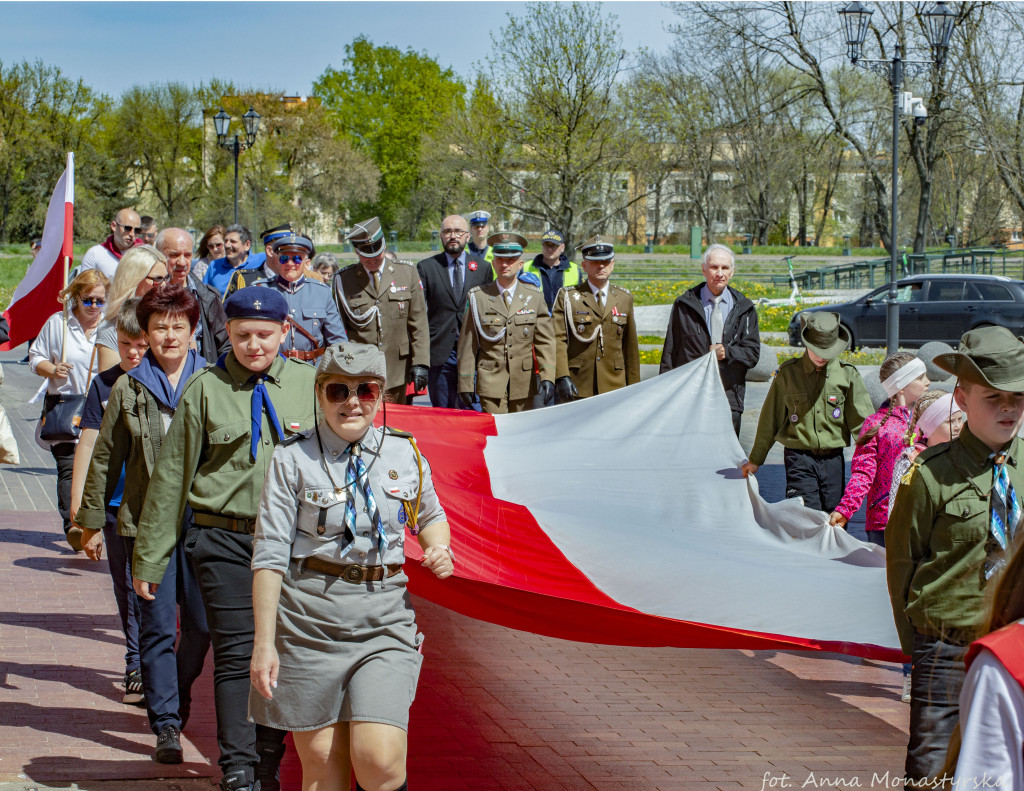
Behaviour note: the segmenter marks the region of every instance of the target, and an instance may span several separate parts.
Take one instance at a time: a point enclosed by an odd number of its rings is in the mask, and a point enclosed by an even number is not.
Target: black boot
[[[251,767],[238,767],[225,773],[220,783],[220,791],[259,791],[260,785],[258,781],[254,783],[253,779],[253,771]]]
[[[255,770],[255,778],[259,785],[261,791],[280,791],[280,764],[286,751],[286,747],[277,736],[277,732],[270,732],[271,739],[264,742],[258,737],[255,750],[260,758]]]

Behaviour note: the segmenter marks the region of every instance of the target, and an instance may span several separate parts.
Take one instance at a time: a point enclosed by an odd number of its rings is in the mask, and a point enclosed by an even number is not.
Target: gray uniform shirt
[[[404,536],[409,517],[406,501],[414,507],[420,482],[416,459],[411,443],[404,437],[385,435],[382,429],[370,428],[360,442],[371,490],[387,534],[388,544],[382,559],[378,551],[376,533],[367,514],[361,479],[355,487],[344,489],[343,497],[336,495],[336,487],[344,488],[351,446],[322,421],[319,426],[324,452],[322,458],[315,431],[304,432],[298,439],[280,445],[275,449],[263,488],[255,530],[252,569],[267,568],[285,572],[290,560],[313,556],[339,563],[365,565],[401,564],[405,561]],[[421,529],[446,518],[433,487],[429,465],[423,457],[423,482],[418,524]],[[345,548],[345,497],[353,497],[356,508],[356,526],[353,543]],[[321,509],[325,511],[324,533],[317,533]]]

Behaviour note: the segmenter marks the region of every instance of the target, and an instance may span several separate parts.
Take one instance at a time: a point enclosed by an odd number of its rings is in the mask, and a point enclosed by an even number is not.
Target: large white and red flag
[[[884,551],[827,524],[828,516],[791,499],[769,505],[758,495],[755,481],[742,478],[738,467],[745,457],[736,437],[713,355],[671,372],[606,395],[522,414],[493,416],[417,407],[388,407],[387,423],[413,433],[431,465],[433,481],[452,525],[452,546],[457,559],[455,577],[440,581],[414,563],[407,564],[413,592],[465,615],[523,630],[576,641],[623,645],[830,651],[896,661],[901,657],[886,584]],[[410,561],[422,555],[414,540],[406,539]]]
[[[3,314],[10,326],[9,341],[0,346],[0,350],[9,350],[35,337],[48,318],[63,307],[57,296],[65,284],[65,258],[69,263],[73,258],[74,154],[68,152],[66,169],[59,179],[49,202],[40,249],[25,276],[16,288],[11,302]]]

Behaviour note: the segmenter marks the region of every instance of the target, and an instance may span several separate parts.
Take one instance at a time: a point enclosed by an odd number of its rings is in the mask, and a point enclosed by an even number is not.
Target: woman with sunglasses
[[[93,352],[97,329],[102,319],[109,281],[99,270],[91,269],[80,273],[58,296],[66,308],[54,314],[45,323],[29,349],[29,366],[32,371],[46,379],[46,409],[50,408],[62,396],[86,395],[92,375],[100,370]],[[74,456],[77,440],[52,442],[40,439],[37,430],[37,443],[49,449],[56,463],[58,510],[62,519],[64,532],[75,552],[81,550],[79,534],[70,535],[70,509]]]
[[[307,277],[310,256],[314,250],[312,242],[306,237],[290,233],[274,241],[271,249],[278,262],[277,275],[257,281],[252,285],[273,288],[283,295],[288,305],[290,329],[279,351],[286,357],[308,362],[314,362],[330,344],[346,341],[348,337],[330,287],[313,277]]]
[[[96,341],[99,370],[104,371],[120,363],[116,328],[118,311],[125,300],[132,296],[142,297],[153,288],[170,282],[166,256],[151,245],[141,245],[131,249],[122,257],[110,286],[104,319],[98,330]]]
[[[263,487],[253,549],[255,637],[251,668],[250,716],[260,724],[291,732],[303,769],[303,788],[347,789],[351,770],[355,772],[358,790],[399,791],[405,790],[408,716],[423,659],[403,569],[405,531],[408,527],[423,549],[422,565],[442,580],[455,571],[448,523],[431,482],[430,469],[408,434],[374,426],[386,377],[385,356],[379,348],[365,344],[344,343],[328,347],[317,368],[315,394],[322,415],[315,429],[276,449]]]

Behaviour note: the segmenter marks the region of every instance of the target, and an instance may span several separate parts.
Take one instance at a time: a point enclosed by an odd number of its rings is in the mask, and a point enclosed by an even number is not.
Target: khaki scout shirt
[[[117,531],[120,536],[134,537],[154,467],[160,452],[164,433],[164,422],[159,403],[140,381],[125,375],[119,378],[112,389],[93,451],[84,487],[81,507],[76,514],[76,522],[83,527],[94,530],[102,530],[106,519],[105,504],[110,501],[119,480],[122,465],[125,469],[125,485],[117,520]]]
[[[358,263],[344,268],[335,275],[332,288],[349,340],[378,346],[385,353],[387,377],[386,388],[403,386],[409,377],[409,368],[413,365],[430,366],[430,341],[426,305],[417,268],[413,265],[400,262],[385,262],[381,267],[380,286],[376,286],[364,267]]]
[[[865,419],[875,411],[863,381],[855,366],[835,358],[819,370],[805,353],[800,357],[785,361],[780,366],[761,410],[755,439],[748,461],[759,466],[763,464],[773,444],[778,442],[787,448],[798,450],[833,450],[848,447],[851,436],[859,431]]]
[[[361,486],[348,488],[345,484],[351,446],[321,420],[318,440],[316,431],[310,431],[275,448],[264,487],[256,526],[252,569],[267,568],[285,572],[290,559],[315,557],[345,564],[370,565],[402,564],[404,560],[404,534],[421,486],[416,456],[409,439],[371,427],[360,441],[362,459],[367,468],[367,478],[388,539],[383,558],[379,555],[376,532],[364,507],[368,505]],[[446,518],[433,487],[429,465],[423,457],[422,493],[417,524],[421,529]],[[350,497],[355,504],[356,526],[348,544],[345,527],[346,502]]]
[[[990,498],[994,477],[992,451],[964,427],[958,439],[922,451],[899,487],[886,528],[887,579],[896,624],[903,651],[909,655],[912,651],[915,631],[964,645],[979,636],[985,615],[987,542],[989,538]],[[1024,469],[1020,464],[1021,441],[1015,437],[1007,451],[1007,472],[1016,492],[1024,494]]]
[[[507,394],[510,400],[527,399],[533,386],[534,356],[535,352],[541,380],[553,381],[555,372],[555,345],[550,316],[540,288],[517,280],[510,309],[506,307],[501,294],[503,290],[496,281],[472,288],[468,297],[469,309],[466,313],[458,342],[458,392],[475,392],[482,397],[501,398]]]
[[[556,378],[571,377],[581,398],[612,391],[640,381],[638,340],[633,308],[633,299],[630,291],[609,284],[606,305],[600,306],[588,283],[585,282],[561,289],[555,299],[552,318],[556,340]]]
[[[227,370],[213,364],[189,380],[167,433],[151,479],[138,527],[133,568],[134,577],[152,583],[159,583],[180,534],[181,522],[186,503],[196,511],[240,519],[255,519],[273,448],[282,439],[276,436],[264,409],[256,462],[250,456],[252,375],[229,351],[225,362]],[[313,426],[315,367],[296,360],[276,357],[266,374],[266,385],[285,437]]]

